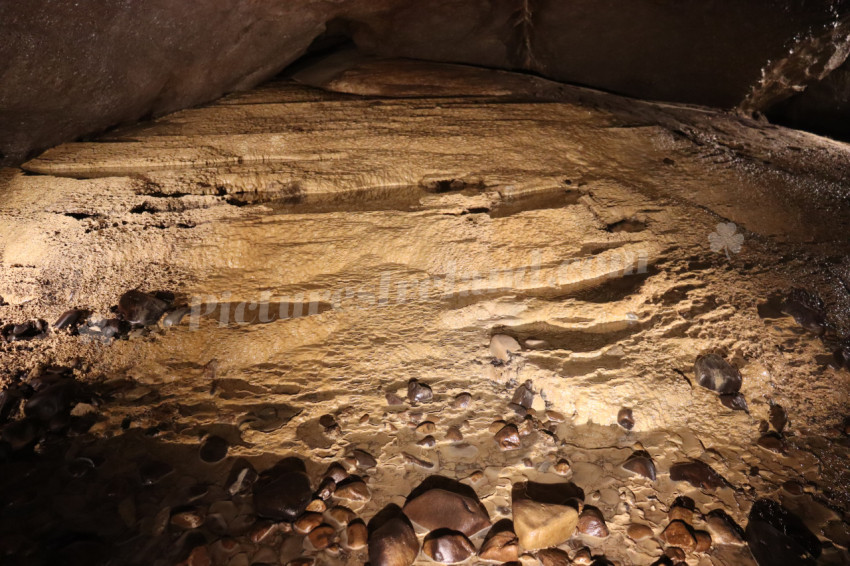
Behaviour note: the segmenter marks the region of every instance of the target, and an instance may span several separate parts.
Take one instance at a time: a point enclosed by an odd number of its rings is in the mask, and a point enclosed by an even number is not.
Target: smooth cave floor
[[[401,565],[440,562],[546,564],[847,564],[850,541],[850,369],[850,146],[755,120],[698,108],[635,101],[521,75],[409,61],[366,60],[323,63],[249,92],[47,151],[18,169],[0,170],[0,318],[3,322],[0,467],[0,560],[4,564],[344,564]]]

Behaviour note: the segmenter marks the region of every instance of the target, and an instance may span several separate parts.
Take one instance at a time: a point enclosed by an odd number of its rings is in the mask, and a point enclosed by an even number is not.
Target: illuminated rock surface
[[[96,141],[58,146],[17,169],[0,170],[0,294],[3,325],[56,320],[72,307],[92,311],[79,330],[43,328],[0,345],[5,394],[0,399],[0,495],[0,550],[33,563],[41,557],[61,563],[112,555],[119,563],[168,564],[213,557],[237,564],[274,559],[284,565],[308,557],[334,564],[427,564],[420,548],[428,532],[398,516],[382,532],[373,517],[392,504],[402,508],[413,490],[432,475],[458,481],[474,492],[494,525],[513,518],[512,485],[522,482],[577,485],[576,503],[600,510],[608,536],[574,535],[558,548],[573,557],[582,549],[615,562],[648,565],[662,557],[669,508],[681,494],[694,500],[692,563],[712,533],[706,560],[725,565],[755,565],[746,540],[767,557],[776,538],[838,564],[846,560],[848,371],[828,365],[848,332],[848,148],[839,143],[708,110],[637,102],[509,73],[386,61],[347,69],[347,95],[284,81],[104,135]],[[112,308],[126,291],[174,292],[174,305],[199,305],[176,325],[130,328]],[[713,351],[739,369],[748,411],[730,409],[693,377],[696,358]],[[823,302],[823,332],[815,333],[766,303],[801,286]],[[799,517],[822,541],[782,537],[772,516]],[[498,420],[517,427],[518,449],[502,451],[489,428]],[[523,350],[495,358],[490,349],[493,335],[511,336]],[[759,522],[743,533],[758,498],[781,502],[782,514],[755,513]],[[717,474],[694,472],[670,478],[673,465],[699,461]],[[299,493],[283,496],[274,483],[288,474],[298,478]],[[755,444],[765,434],[782,437],[782,454]],[[272,467],[293,455],[304,461],[305,472]],[[419,83],[394,88],[392,78],[413,70]],[[492,548],[493,556],[513,556],[510,535]],[[634,427],[618,426],[618,412],[631,408]],[[120,339],[111,339],[92,321],[109,321]],[[295,530],[288,520],[309,507],[309,517]],[[468,537],[477,552],[490,528]],[[442,97],[412,96],[440,86]],[[407,399],[411,379],[424,388]]]

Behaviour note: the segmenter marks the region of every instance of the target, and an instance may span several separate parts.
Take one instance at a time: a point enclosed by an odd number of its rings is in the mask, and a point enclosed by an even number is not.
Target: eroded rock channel
[[[106,134],[95,141],[62,145],[0,176],[2,335],[0,413],[0,563],[11,564],[303,565],[322,564],[724,565],[846,564],[850,542],[850,298],[848,145],[702,108],[640,102],[520,75],[453,66],[382,60],[271,83],[221,101]]]

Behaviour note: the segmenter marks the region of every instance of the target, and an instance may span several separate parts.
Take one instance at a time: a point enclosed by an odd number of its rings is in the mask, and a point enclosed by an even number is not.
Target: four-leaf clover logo
[[[711,250],[715,252],[725,251],[727,258],[731,259],[729,252],[736,253],[740,253],[744,239],[743,234],[737,233],[737,224],[730,222],[728,223],[719,223],[716,227],[716,231],[708,235]]]

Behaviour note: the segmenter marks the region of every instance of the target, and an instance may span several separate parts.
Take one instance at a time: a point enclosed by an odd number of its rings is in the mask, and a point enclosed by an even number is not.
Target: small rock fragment
[[[503,530],[494,534],[491,532],[483,543],[479,552],[479,557],[484,560],[488,560],[502,562],[509,562],[516,561],[519,555],[518,540],[514,532],[507,530]]]
[[[360,519],[349,523],[346,529],[346,547],[353,550],[359,550],[367,546],[368,533],[366,525]]]
[[[773,452],[781,454],[785,452],[785,444],[781,436],[775,432],[770,432],[763,435],[757,440],[757,444],[761,447]]]
[[[436,431],[436,425],[431,421],[425,421],[421,423],[416,427],[416,432],[427,435],[432,434]]]
[[[495,438],[501,450],[506,451],[521,449],[521,444],[519,431],[515,425],[510,424],[504,426],[496,433]]]
[[[701,553],[705,553],[709,551],[711,547],[712,541],[711,535],[705,531],[696,531],[694,534],[696,539],[696,543],[695,552]]]
[[[703,387],[722,394],[727,394],[736,393],[740,390],[742,383],[742,377],[738,369],[727,362],[717,354],[711,353],[697,357],[694,367],[694,371],[696,378],[698,384]]]
[[[258,476],[252,465],[246,459],[240,458],[233,463],[224,487],[231,496],[246,493],[252,487]]]
[[[452,406],[459,409],[466,408],[470,405],[472,398],[470,394],[466,392],[457,395],[452,402]]]
[[[635,422],[632,409],[630,408],[621,408],[618,413],[617,417],[617,421],[620,426],[627,430],[631,430],[634,428]]]
[[[358,467],[365,469],[369,469],[377,467],[377,460],[370,454],[362,450],[355,449],[352,454],[356,461]]]
[[[157,323],[169,306],[165,301],[137,290],[132,290],[125,293],[120,297],[118,305],[118,312],[122,315],[123,319],[131,324],[139,326],[149,326]]]
[[[371,533],[368,544],[369,560],[372,566],[408,566],[412,565],[420,550],[419,541],[412,527],[403,515],[398,515],[386,521]]]
[[[645,525],[639,524],[631,524],[627,529],[627,534],[630,539],[638,541],[653,537],[653,532],[651,528]]]
[[[728,485],[725,479],[712,468],[708,465],[700,461],[693,461],[691,462],[682,462],[674,464],[670,470],[670,478],[674,481],[685,481],[693,486],[709,490],[714,490]]]
[[[433,393],[430,386],[422,383],[415,379],[411,379],[408,384],[408,400],[412,403],[427,403],[433,400]]]
[[[323,550],[329,547],[334,540],[336,534],[334,529],[328,525],[323,524],[316,527],[308,534],[307,538],[316,550]]]
[[[770,406],[769,415],[769,422],[776,432],[782,433],[787,423],[787,414],[785,410],[781,405],[774,404]]]
[[[404,404],[403,399],[394,393],[388,392],[385,396],[388,406],[400,406]]]
[[[694,550],[696,546],[696,540],[693,534],[691,527],[681,520],[675,520],[670,522],[660,537],[668,544],[682,549],[689,552]]]
[[[557,548],[541,549],[536,555],[542,566],[569,566],[574,563],[569,559],[569,555],[563,550]]]
[[[489,347],[491,355],[498,360],[503,363],[509,362],[512,356],[520,352],[521,352],[521,347],[514,337],[502,334],[498,334],[493,336],[492,336]]]
[[[748,405],[744,396],[740,392],[736,393],[726,393],[719,396],[722,404],[726,407],[732,410],[739,410],[748,412]]]
[[[649,454],[644,451],[635,451],[626,461],[623,465],[623,468],[633,473],[640,475],[649,479],[655,482],[656,476],[656,468],[654,463]]]
[[[454,564],[462,562],[475,554],[475,548],[466,536],[462,533],[454,531],[443,530],[433,532],[426,537],[422,549],[424,554],[436,562],[443,564]]]
[[[321,513],[311,512],[304,512],[298,519],[293,522],[293,528],[296,533],[301,534],[309,534],[314,529],[323,523],[323,517]]]
[[[425,447],[429,448],[435,446],[436,442],[433,436],[429,435],[423,438],[416,443],[418,446]]]
[[[413,522],[431,531],[442,529],[447,529],[460,532],[468,536],[472,536],[491,524],[487,510],[476,500],[460,494],[442,489],[436,488],[426,491],[408,502],[403,509],[404,514]]]
[[[525,384],[519,386],[516,390],[512,398],[511,403],[515,405],[518,405],[526,409],[531,409],[534,399],[534,395],[531,381],[526,381]]]
[[[291,522],[297,519],[306,509],[312,498],[312,491],[309,478],[304,471],[304,463],[295,458],[286,458],[270,469],[262,473],[253,487],[255,512],[259,516],[271,519]]]
[[[579,516],[577,528],[579,532],[585,535],[601,538],[608,536],[609,532],[601,511],[593,507],[585,506],[582,512]]]
[[[335,506],[328,511],[328,516],[334,521],[341,526],[344,526],[349,524],[355,520],[356,516],[353,511],[345,507],[339,506]]]
[[[453,442],[459,442],[463,440],[463,435],[460,430],[458,426],[452,426],[447,429],[446,435],[446,439]]]
[[[564,459],[560,459],[554,466],[553,468],[555,472],[561,475],[567,475],[571,471],[571,467],[568,461]]]
[[[65,311],[57,320],[53,325],[53,328],[57,330],[69,329],[73,331],[91,314],[91,311],[83,309],[70,309],[72,310]]]
[[[338,487],[334,494],[335,497],[351,501],[363,502],[371,500],[371,492],[365,482],[360,480],[356,480],[344,484]]]

